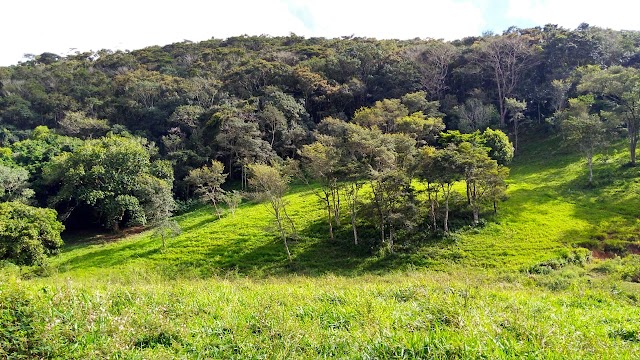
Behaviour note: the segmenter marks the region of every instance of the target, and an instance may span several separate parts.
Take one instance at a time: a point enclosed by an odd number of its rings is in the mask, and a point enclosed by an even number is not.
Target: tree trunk
[[[289,262],[293,261],[292,260],[291,254],[288,245],[286,234],[284,227],[282,223],[282,217],[279,210],[279,206],[275,203],[271,203],[274,209],[274,213],[276,218],[277,225],[286,250]]]
[[[467,201],[468,205],[471,205],[472,201],[471,198],[470,181],[468,178],[465,182],[466,184],[466,191]]]
[[[436,218],[435,211],[435,200],[432,196],[432,194],[430,190],[429,192],[430,186],[429,182],[427,185],[428,195],[428,199],[430,203],[430,213],[432,222],[433,230],[434,232],[437,228]]]
[[[515,140],[514,143],[514,153],[517,153],[518,151],[518,122],[520,122],[516,119],[514,119]]]
[[[331,191],[332,197],[333,212],[336,225],[340,228],[340,196],[337,182],[334,178]]]
[[[327,207],[327,211],[329,230],[330,238],[332,242],[334,239],[333,227],[333,223],[330,198],[329,199],[329,195],[326,191],[325,194],[325,199]]]
[[[592,162],[593,156],[592,154],[589,154],[588,157],[589,176],[589,184],[592,184],[593,174],[592,166],[593,160]]]
[[[443,191],[446,191],[445,194],[445,207],[444,226],[444,230],[445,234],[449,233],[448,221],[449,217],[449,202],[450,188],[450,184],[447,184],[447,189],[445,190],[443,185]]]
[[[637,140],[637,135],[630,135],[630,146],[629,148],[630,150],[631,166],[636,166],[636,147],[638,139]]]
[[[393,228],[394,227],[390,226],[389,233],[389,249],[390,253],[394,254],[394,233]]]
[[[473,206],[473,224],[476,225],[479,223],[479,208],[477,206]]]
[[[472,207],[473,213],[473,224],[474,226],[478,224],[479,222],[479,204],[478,204],[476,183],[474,181],[472,188],[472,193],[473,203]]]
[[[358,184],[352,184],[352,188],[353,194],[352,192],[351,207],[351,220],[354,238],[354,244],[358,246],[358,236],[356,223],[357,217],[356,209],[357,203],[357,199],[359,188]]]

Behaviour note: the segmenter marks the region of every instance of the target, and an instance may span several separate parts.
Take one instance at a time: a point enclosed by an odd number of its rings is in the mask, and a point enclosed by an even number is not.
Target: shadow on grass
[[[161,246],[156,239],[151,238],[141,241],[133,242],[127,245],[116,247],[106,247],[99,249],[91,250],[84,254],[72,257],[58,264],[57,266],[61,272],[69,271],[73,270],[91,268],[104,268],[118,266],[139,258],[147,258],[160,252]],[[158,243],[157,247],[152,245]],[[83,245],[75,245],[77,247]]]

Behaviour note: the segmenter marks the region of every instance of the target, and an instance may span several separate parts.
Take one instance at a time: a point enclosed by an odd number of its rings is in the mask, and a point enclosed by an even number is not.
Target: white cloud
[[[575,28],[583,22],[591,25],[619,30],[623,29],[632,30],[640,29],[637,18],[638,5],[635,1],[623,0],[609,0],[605,2],[593,0],[510,0],[506,16],[513,19],[528,20],[538,25],[555,24],[571,29]]]
[[[239,35],[286,35],[291,32],[306,36],[340,37],[350,35],[381,38],[443,38],[449,40],[480,34],[483,30],[514,23],[538,24],[555,23],[572,29],[582,22],[605,27],[639,29],[634,2],[626,0],[609,0],[606,4],[589,0],[502,0],[498,8],[494,0],[322,0],[116,0],[98,2],[90,0],[2,0],[0,27],[0,66],[18,62],[25,53],[39,54],[46,51],[65,55],[72,48],[82,51],[106,49],[136,49],[152,45],[162,45],[187,39],[195,41]]]
[[[336,37],[352,35],[382,38],[392,38],[407,39],[419,37],[424,38],[437,38],[454,39],[472,35],[479,34],[484,24],[481,9],[470,2],[449,1],[421,1],[403,0],[371,2],[336,0],[315,1],[311,0],[299,0],[294,2],[300,7],[305,7],[313,17],[315,28],[311,31],[314,36]]]
[[[0,27],[0,66],[15,63],[26,53],[39,54],[46,51],[62,54],[68,53],[71,48],[81,51],[107,49],[135,49],[151,45],[161,45],[184,40],[200,41],[214,37],[221,38],[243,34],[254,35],[286,35],[292,32],[300,35],[332,37],[353,35],[382,38],[404,38],[427,37],[451,39],[478,34],[484,24],[479,8],[468,2],[458,0],[424,1],[398,0],[394,1],[366,1],[333,0],[322,1],[300,0],[183,0],[179,1],[157,0],[114,0],[107,2],[84,0],[3,0]]]

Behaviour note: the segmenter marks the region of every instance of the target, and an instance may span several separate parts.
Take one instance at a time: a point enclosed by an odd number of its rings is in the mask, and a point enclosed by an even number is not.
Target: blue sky
[[[381,38],[442,38],[448,40],[479,35],[486,31],[500,33],[511,25],[522,27],[541,26],[550,23],[573,29],[583,22],[598,26],[619,29],[640,30],[635,2],[628,0],[610,0],[606,2],[591,0],[311,0],[115,0],[104,2],[85,0],[2,0],[2,19],[0,27],[0,65],[12,65],[22,60],[24,54],[39,54],[43,52],[52,52],[63,55],[79,51],[96,51],[101,49],[130,50],[152,45],[162,45],[185,40],[197,41],[245,34],[252,35],[287,35],[292,32],[304,36],[338,37],[351,35]]]

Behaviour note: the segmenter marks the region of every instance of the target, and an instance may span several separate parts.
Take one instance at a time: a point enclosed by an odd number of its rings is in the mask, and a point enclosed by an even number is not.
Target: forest
[[[41,214],[42,224],[14,225],[26,232],[42,226],[36,247],[22,246],[25,240],[13,239],[14,227],[4,229],[1,257],[29,265],[60,248],[62,223],[69,230],[90,228],[117,231],[124,227],[147,225],[170,229],[169,216],[198,200],[211,204],[220,217],[219,203],[233,209],[244,198],[270,201],[284,246],[296,230],[287,225],[286,204],[280,200],[292,182],[320,185],[315,191],[327,210],[327,235],[333,240],[333,226],[341,226],[341,204],[347,207],[355,245],[359,242],[358,225],[363,225],[370,247],[386,246],[392,253],[398,239],[446,236],[452,226],[479,225],[483,213],[496,213],[505,192],[509,161],[518,154],[519,137],[547,137],[561,132],[565,144],[586,155],[592,183],[592,158],[613,139],[627,134],[631,166],[636,164],[639,117],[638,69],[640,33],[631,31],[613,31],[583,24],[573,31],[552,25],[528,29],[510,28],[500,35],[490,34],[448,42],[437,40],[382,40],[346,37],[336,39],[289,37],[245,36],[151,47],[129,52],[103,50],[63,57],[50,53],[31,55],[18,65],[0,68],[0,185],[4,218],[16,220],[28,212]],[[459,180],[465,182],[466,198],[463,202],[452,189]],[[369,189],[364,195],[359,192],[366,183]]]

